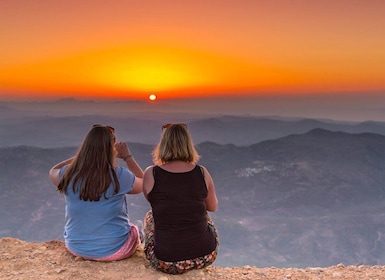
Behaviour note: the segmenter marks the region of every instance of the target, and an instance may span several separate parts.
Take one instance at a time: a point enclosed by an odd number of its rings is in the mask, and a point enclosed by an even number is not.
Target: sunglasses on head
[[[184,127],[185,128],[187,128],[187,125],[184,123],[174,123],[176,124],[172,123],[170,123],[162,125],[162,130],[163,130],[171,126],[172,125],[180,125]]]
[[[112,127],[111,126],[107,126],[99,124],[95,124],[94,123],[93,128],[96,127],[104,127],[108,128],[111,133],[114,134],[115,133],[115,129]]]

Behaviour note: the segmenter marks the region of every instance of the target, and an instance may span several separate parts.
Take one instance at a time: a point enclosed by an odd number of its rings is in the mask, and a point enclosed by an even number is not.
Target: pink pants
[[[140,243],[140,238],[138,229],[135,225],[131,224],[130,223],[131,228],[130,233],[126,241],[123,245],[118,251],[111,255],[106,257],[98,258],[91,258],[80,256],[75,253],[72,251],[67,247],[68,251],[75,256],[81,257],[88,260],[103,261],[113,261],[120,260],[131,257],[135,252],[137,248]]]

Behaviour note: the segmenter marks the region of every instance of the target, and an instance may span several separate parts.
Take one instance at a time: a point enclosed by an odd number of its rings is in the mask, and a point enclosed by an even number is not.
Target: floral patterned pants
[[[208,219],[208,223],[210,230],[214,233],[216,240],[217,245],[215,250],[209,254],[203,256],[188,260],[177,261],[173,262],[163,261],[156,258],[154,251],[154,222],[152,212],[151,210],[146,213],[145,219],[144,232],[145,233],[144,250],[146,257],[154,268],[160,271],[171,274],[181,274],[187,271],[194,269],[200,269],[205,267],[213,263],[217,256],[219,244],[219,241],[216,229],[211,219],[207,214]]]

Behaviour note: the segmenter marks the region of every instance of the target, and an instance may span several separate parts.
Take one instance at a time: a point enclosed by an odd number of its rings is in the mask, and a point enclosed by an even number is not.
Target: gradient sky
[[[385,93],[385,1],[381,0],[219,0],[165,0],[116,0],[112,1],[98,0],[0,0],[0,100],[24,98],[59,97],[71,96],[81,98],[99,97],[114,98],[145,98],[152,92],[163,98],[234,94],[256,95],[265,94],[323,94],[361,92]]]

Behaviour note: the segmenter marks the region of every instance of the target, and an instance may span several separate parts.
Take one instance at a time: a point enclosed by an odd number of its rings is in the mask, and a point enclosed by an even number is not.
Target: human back
[[[145,219],[145,253],[152,266],[161,271],[174,274],[183,273],[191,269],[202,268],[214,262],[217,256],[218,242],[218,236],[214,225],[206,211],[216,211],[218,203],[215,192],[214,184],[210,174],[205,167],[197,164],[199,156],[194,146],[190,135],[185,124],[172,124],[164,126],[160,141],[153,152],[153,160],[155,165],[149,167],[144,171],[143,188],[144,194],[150,203],[152,210],[147,213]]]
[[[160,259],[170,261],[177,261],[195,258],[209,253],[215,249],[216,245],[214,236],[208,229],[207,213],[205,201],[207,196],[207,190],[203,175],[200,167],[197,164],[193,169],[185,172],[170,172],[158,166],[154,166],[154,173],[155,183],[153,189],[148,195],[148,199],[151,204],[156,228],[155,243],[159,245],[155,247],[155,253]]]
[[[116,141],[115,131],[111,126],[95,125],[87,134],[76,155],[53,166],[49,172],[49,177],[60,193],[64,194],[66,204],[64,236],[66,246],[70,253],[87,259],[104,261],[117,260],[131,256],[135,251],[140,242],[138,229],[129,222],[126,194],[134,194],[142,192],[142,184],[143,172],[132,156],[126,143]],[[127,167],[115,165],[116,158],[121,158],[126,162]]]
[[[66,194],[70,184],[73,190],[79,192],[79,198],[82,200],[98,201],[102,195],[104,195],[112,182],[113,180],[114,190],[115,193],[119,191],[120,185],[119,181],[116,176],[116,171],[114,167],[114,147],[113,145],[116,141],[115,134],[111,132],[112,127],[105,127],[95,125],[86,136],[80,148],[76,157],[74,157],[73,162],[65,168],[65,172],[62,172],[58,186],[59,192]]]
[[[65,226],[64,235],[66,246],[75,254],[86,258],[95,259],[111,255],[122,247],[126,241],[131,229],[129,221],[126,194],[132,190],[135,176],[121,167],[117,167],[117,179],[120,184],[119,190],[116,194],[112,183],[105,193],[101,195],[98,201],[94,201],[79,199],[79,191],[74,192],[71,183],[65,196],[66,206]]]

